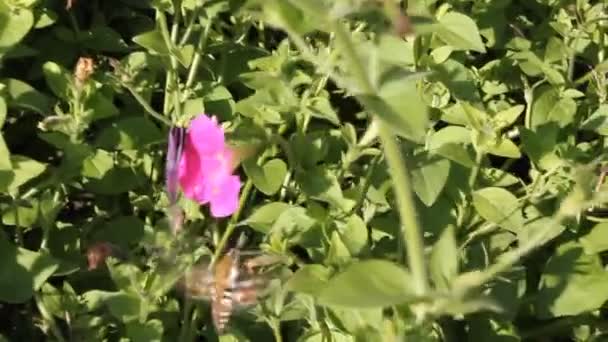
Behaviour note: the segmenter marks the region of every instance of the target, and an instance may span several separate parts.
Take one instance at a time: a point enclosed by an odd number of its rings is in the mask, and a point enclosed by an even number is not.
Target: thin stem
[[[176,36],[175,30],[173,28],[170,36],[164,12],[157,11],[157,20],[160,27],[161,35],[170,55],[170,60],[171,68],[167,71],[164,90],[165,98],[163,108],[163,113],[167,116],[170,106],[170,101],[168,101],[169,96],[173,95],[180,90],[178,86],[170,92],[170,86],[179,83],[177,74],[178,64],[177,59],[174,53],[174,45],[173,41]],[[174,104],[178,105],[175,111],[179,110],[179,98],[174,97]]]
[[[473,191],[476,183],[481,166],[482,161],[484,156],[484,152],[477,151],[475,164],[471,172],[468,182],[469,186],[471,189],[471,191]]]
[[[143,98],[136,90],[126,83],[122,82],[122,86],[126,88],[132,95],[135,99],[143,108],[146,112],[156,119],[168,126],[172,125],[171,121],[169,120],[161,114],[155,111]]]
[[[422,237],[422,230],[419,224],[412,192],[408,169],[398,144],[390,128],[383,122],[378,119],[378,131],[383,147],[388,165],[394,181],[393,186],[401,220],[402,236],[404,244],[407,248],[408,263],[412,274],[414,290],[420,295],[424,295],[429,289],[424,253],[424,245]],[[336,36],[336,41],[343,50],[342,57],[348,62],[349,68],[358,84],[358,88],[365,93],[372,94],[376,92],[352,43],[351,38],[340,23],[335,22],[333,26]]]
[[[280,329],[280,322],[276,320],[273,319],[271,323],[270,324],[275,340],[275,342],[281,342],[283,341]]]
[[[408,174],[407,166],[397,142],[390,129],[382,122],[378,122],[379,134],[393,181],[393,186],[398,205],[398,209],[401,219],[402,236],[404,244],[407,248],[408,263],[412,274],[414,288],[418,295],[424,295],[429,289],[424,253],[424,245],[422,237],[422,230],[418,222],[416,209],[412,193],[412,188]]]
[[[182,325],[180,333],[179,341],[184,342],[188,341],[190,336],[189,332],[191,328],[191,319],[193,308],[192,302],[189,297],[186,296],[184,305],[182,321]]]
[[[197,50],[194,57],[191,65],[189,71],[185,85],[185,88],[188,89],[193,83],[199,68],[202,59],[203,53],[206,48],[208,37],[212,23],[212,19],[208,19],[208,20],[202,33],[199,40]]]
[[[14,211],[15,225],[15,242],[18,246],[22,246],[23,244],[23,230],[22,230],[20,225],[19,208],[16,197],[14,197],[12,202],[12,206]]]
[[[225,231],[221,239],[217,245],[211,261],[210,266],[214,265],[216,261],[219,257],[227,242],[232,233],[236,227],[236,223],[238,222],[241,212],[244,207],[248,197],[253,187],[253,184],[251,180],[247,180],[240,197],[239,202],[239,206],[237,210],[233,215],[229,222]]]

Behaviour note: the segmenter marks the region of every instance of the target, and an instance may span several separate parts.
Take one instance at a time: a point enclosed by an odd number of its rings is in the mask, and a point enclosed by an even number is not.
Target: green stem
[[[280,329],[280,322],[276,320],[273,319],[273,320],[270,324],[275,340],[275,342],[281,342],[283,341]]]
[[[412,275],[414,288],[417,294],[423,295],[427,292],[429,287],[424,254],[424,245],[422,237],[422,230],[417,219],[417,215],[410,182],[408,169],[396,139],[391,130],[385,123],[378,120],[378,133],[382,143],[387,162],[393,178],[393,186],[401,219],[402,237],[407,248],[407,254],[408,262]],[[362,62],[358,57],[358,54],[352,43],[351,38],[340,23],[335,22],[333,26],[336,37],[336,41],[342,49],[342,56],[348,63],[349,69],[357,82],[360,90],[367,94],[373,94],[377,93],[368,77]]]
[[[129,85],[123,82],[122,83],[123,87],[125,87],[132,95],[135,99],[143,108],[146,112],[156,119],[168,126],[172,125],[171,121],[161,114],[155,111],[143,98],[138,92]]]
[[[477,151],[475,164],[471,172],[468,182],[469,186],[471,189],[471,191],[474,191],[474,189],[478,176],[481,166],[482,161],[484,156],[484,152]]]
[[[241,212],[244,207],[248,197],[253,187],[253,184],[251,180],[247,180],[240,197],[239,202],[239,206],[237,210],[233,215],[229,222],[227,227],[221,239],[217,245],[211,261],[210,266],[214,265],[216,261],[219,257],[227,242],[232,233],[236,227],[236,223],[238,222]]]
[[[170,101],[168,101],[169,96],[174,95],[179,91],[178,83],[179,83],[177,71],[178,69],[178,64],[177,59],[174,54],[174,49],[175,45],[173,42],[177,35],[176,30],[172,29],[171,35],[169,32],[165,15],[162,11],[157,11],[157,21],[159,25],[162,38],[169,52],[171,68],[167,72],[166,76],[164,93],[165,98],[163,108],[163,113],[167,116],[170,106]],[[177,105],[174,111],[179,111],[179,97],[173,96],[175,106]],[[176,112],[174,113],[174,119],[179,116]],[[170,88],[172,85],[176,88],[171,91]]]
[[[390,129],[383,122],[379,122],[379,134],[393,181],[393,187],[398,205],[398,209],[401,219],[402,237],[407,248],[408,263],[412,274],[414,288],[418,295],[425,295],[429,287],[424,252],[424,245],[422,237],[422,230],[418,222],[414,199],[412,193],[412,188],[408,174],[407,166],[397,142]]]
[[[189,331],[190,333],[191,327],[191,319],[193,308],[192,302],[189,297],[186,296],[185,301],[182,320],[183,324],[181,328],[180,334],[179,341],[184,342],[188,341],[190,336]]]
[[[191,65],[189,71],[185,85],[185,88],[188,89],[193,83],[197,73],[200,64],[202,59],[203,53],[206,48],[208,37],[212,23],[212,19],[208,19],[208,20],[198,42],[197,50],[194,57]]]

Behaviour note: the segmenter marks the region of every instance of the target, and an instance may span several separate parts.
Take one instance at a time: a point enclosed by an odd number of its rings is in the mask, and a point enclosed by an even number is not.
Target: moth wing
[[[266,294],[266,290],[271,279],[263,275],[247,275],[237,281],[233,290],[233,303],[240,308],[244,308],[255,305],[259,299]]]
[[[194,268],[185,274],[179,285],[183,290],[186,296],[192,298],[209,300],[213,296],[214,288],[214,281],[213,274],[205,267],[199,267]]]

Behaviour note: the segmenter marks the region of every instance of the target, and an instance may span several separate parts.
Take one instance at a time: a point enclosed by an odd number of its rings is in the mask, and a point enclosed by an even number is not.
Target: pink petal
[[[217,123],[217,119],[214,117],[210,118],[204,114],[201,114],[191,121],[187,133],[193,147],[201,154],[206,154],[223,149],[225,145],[224,132],[221,126]]]
[[[202,204],[207,203],[201,201],[205,183],[203,170],[201,167],[201,161],[199,155],[190,140],[190,136],[188,134],[180,162],[178,172],[179,182],[185,196],[191,199],[196,200]]]
[[[211,186],[213,189],[213,195],[210,199],[210,209],[212,217],[225,217],[234,213],[238,207],[239,203],[239,192],[241,184],[239,177],[234,175],[224,176],[221,181]]]

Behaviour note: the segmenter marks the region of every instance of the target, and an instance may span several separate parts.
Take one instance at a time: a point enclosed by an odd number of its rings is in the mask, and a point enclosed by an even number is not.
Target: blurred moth
[[[210,268],[207,264],[199,264],[189,271],[178,285],[188,298],[209,300],[211,304],[212,319],[217,332],[222,334],[235,309],[245,308],[256,304],[259,298],[267,293],[269,283],[273,278],[267,273],[262,272],[260,267],[277,263],[280,258],[273,256],[260,254],[259,252],[244,252],[236,248],[232,248],[218,260],[216,264]]]

